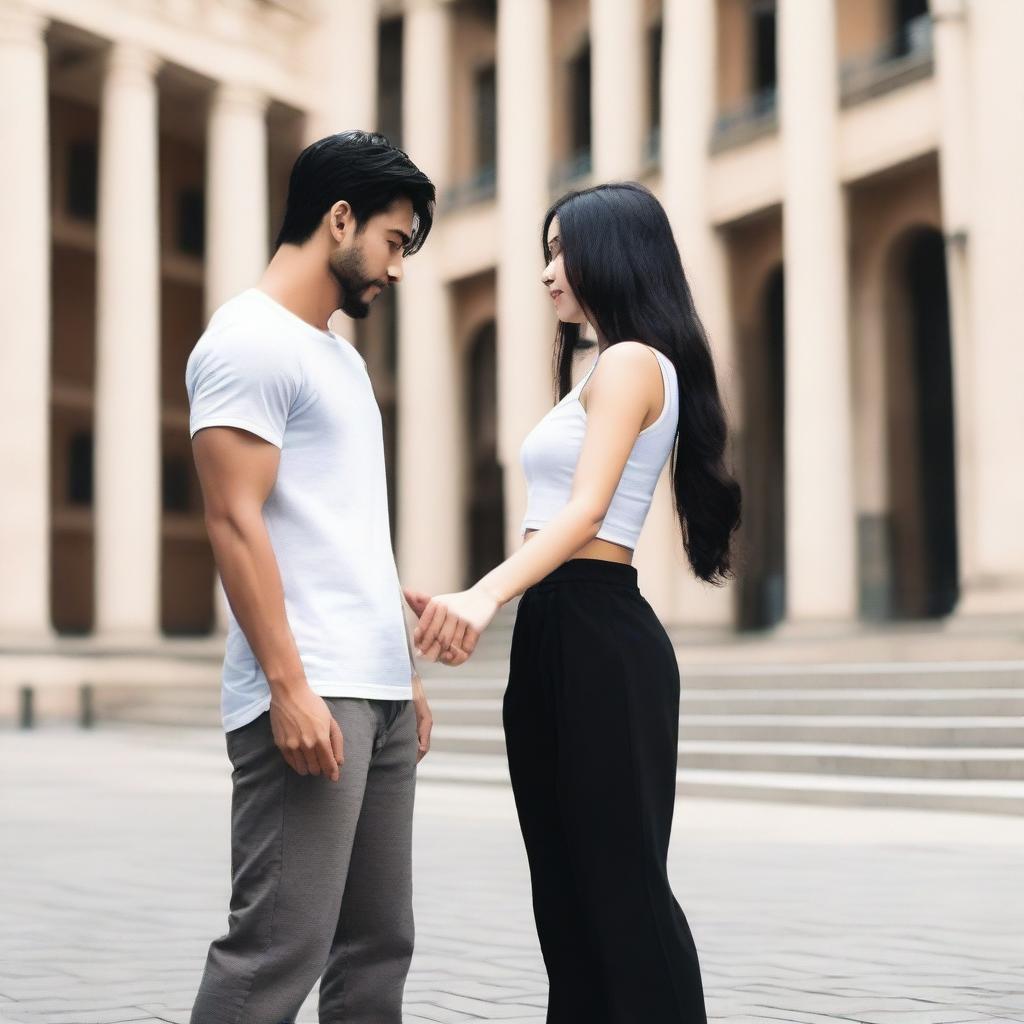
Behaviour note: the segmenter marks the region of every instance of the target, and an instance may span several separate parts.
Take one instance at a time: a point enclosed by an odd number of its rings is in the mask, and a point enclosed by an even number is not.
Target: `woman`
[[[638,589],[632,554],[659,476],[674,449],[673,486],[684,546],[693,572],[703,580],[718,584],[730,574],[730,542],[740,518],[740,492],[722,462],[727,432],[710,350],[692,300],[668,220],[655,196],[637,183],[604,185],[563,196],[549,211],[544,224],[545,282],[560,320],[555,357],[559,401],[528,436],[520,453],[529,489],[522,547],[467,591],[433,598],[406,594],[421,617],[413,637],[423,657],[461,665],[500,606],[520,593],[503,714],[511,778],[531,871],[535,917],[549,979],[548,1024],[669,1024],[706,1021],[698,959],[690,931],[667,881],[666,862],[675,796],[679,695],[678,666],[671,640]],[[588,321],[597,333],[599,352],[588,372],[570,389],[570,374],[582,327]]]

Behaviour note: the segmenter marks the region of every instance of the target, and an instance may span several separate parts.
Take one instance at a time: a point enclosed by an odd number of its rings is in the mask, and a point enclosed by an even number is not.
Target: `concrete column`
[[[310,59],[321,69],[315,107],[307,112],[305,138],[306,145],[328,135],[351,129],[374,130],[377,125],[377,91],[379,0],[317,0],[318,15],[310,36]],[[344,59],[339,59],[339,45],[344,47]]]
[[[96,629],[99,634],[153,638],[159,633],[159,589],[161,489],[160,460],[160,284],[159,269],[156,57],[134,46],[114,44],[108,52],[101,97],[97,253],[97,348],[95,414],[96,505],[95,510],[96,577]]]
[[[461,368],[455,354],[449,292],[441,273],[438,236],[432,236],[421,251],[407,262],[405,279],[398,287],[398,436],[397,543],[402,582],[429,592],[445,592],[462,588],[464,528]],[[449,122],[450,8],[433,0],[417,0],[408,6],[404,33],[403,74],[403,143],[419,167],[430,177],[441,197],[447,185],[450,149]]]
[[[590,0],[591,24],[593,140],[594,174],[597,181],[633,179],[639,174],[645,132],[643,58],[645,45],[644,26],[644,6],[641,0]]]
[[[966,411],[973,423],[967,438],[973,463],[967,485],[974,491],[968,505],[968,575],[963,581],[961,611],[966,614],[1019,615],[1024,611],[1024,478],[1021,468],[1020,443],[1024,433],[1024,406],[1020,394],[1024,373],[1024,347],[1016,309],[1020,294],[1019,251],[1024,232],[1024,133],[1021,128],[1024,105],[1024,79],[1020,66],[1019,41],[1024,30],[1024,6],[1014,0],[986,0],[968,5],[967,33],[970,71],[971,172],[969,212],[970,337],[968,366],[958,365],[957,398],[964,387],[970,392]],[[940,64],[954,53],[966,28],[939,18]],[[959,109],[955,118],[967,115]]]
[[[0,454],[7,484],[0,513],[0,560],[6,579],[0,590],[0,634],[19,640],[44,638],[50,631],[50,405],[50,240],[47,53],[44,36],[45,20],[32,12],[8,5],[0,11],[0,153],[0,218],[7,243],[0,247],[0,278],[4,283],[4,299],[0,306]]]
[[[735,376],[726,255],[723,241],[711,221],[709,194],[710,164],[709,139],[716,112],[715,62],[717,29],[715,0],[665,0],[663,17],[662,140],[662,173],[664,202],[671,221],[696,306],[708,332],[727,415],[733,403]],[[673,569],[672,617],[688,626],[730,628],[734,621],[732,586],[713,588],[695,579],[687,563],[670,502],[667,511],[669,535],[677,557],[661,561]]]
[[[308,111],[305,121],[304,144],[309,144],[328,135],[351,129],[373,130],[377,128],[377,92],[379,0],[318,0],[318,12],[310,36],[310,62],[321,70],[320,85],[316,95],[317,105]],[[357,324],[339,310],[331,319],[330,328],[340,335],[354,341],[357,336]],[[337,59],[340,40],[344,41],[344,60]]]
[[[835,9],[832,0],[811,4],[782,0],[779,5],[779,50],[782,148],[784,172],[784,251],[786,282],[786,393],[787,595],[789,623],[853,619],[856,611],[856,549],[852,478],[852,420],[850,386],[845,209],[838,168],[838,119]]]
[[[497,69],[498,77],[498,185],[500,253],[498,271],[497,320],[498,391],[498,457],[504,472],[507,554],[521,546],[520,525],[525,512],[526,490],[518,453],[523,439],[552,406],[552,349],[556,322],[548,295],[540,280],[543,269],[541,229],[550,198],[548,190],[551,86],[549,69],[550,29],[548,0],[502,0],[498,7]]]
[[[255,89],[223,82],[216,89],[211,101],[208,132],[206,207],[206,306],[208,315],[230,298],[257,283],[268,262],[268,212],[266,96]]]
[[[940,184],[950,311],[953,370],[958,546],[961,582],[969,588],[977,574],[975,486],[974,482],[975,454],[972,379],[972,358],[969,274],[967,251],[970,220],[971,161],[974,150],[970,126],[970,77],[965,0],[930,0],[940,111]]]
[[[257,283],[267,264],[269,243],[268,168],[266,114],[267,97],[256,89],[225,82],[217,86],[210,102],[207,145],[205,303],[208,316],[230,298]],[[224,631],[228,618],[227,602],[218,576],[214,585],[215,630]]]

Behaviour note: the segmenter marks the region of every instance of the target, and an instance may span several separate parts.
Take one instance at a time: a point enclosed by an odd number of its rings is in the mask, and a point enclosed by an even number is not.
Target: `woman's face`
[[[548,228],[547,243],[551,258],[542,275],[542,281],[551,295],[557,317],[563,323],[585,324],[587,319],[582,308],[567,282],[564,265],[564,259],[559,234],[559,221],[556,215],[552,220]]]

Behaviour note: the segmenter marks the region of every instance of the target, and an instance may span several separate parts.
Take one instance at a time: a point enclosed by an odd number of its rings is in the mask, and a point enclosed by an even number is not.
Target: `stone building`
[[[290,164],[307,141],[346,127],[375,127],[391,135],[438,184],[440,201],[432,239],[367,322],[337,325],[365,354],[384,416],[396,547],[403,581],[434,592],[465,586],[516,546],[524,501],[518,444],[552,402],[553,311],[540,281],[542,212],[563,190],[613,178],[645,181],[666,205],[715,351],[732,425],[732,457],[747,495],[739,578],[718,591],[696,584],[687,573],[664,479],[636,555],[643,590],[666,621],[714,631],[1024,612],[1023,334],[1016,313],[1024,219],[1024,4],[1016,0],[156,0],[0,0],[0,282],[0,459],[5,487],[0,523],[0,636],[41,642],[63,633],[143,644],[217,629],[217,597],[188,438],[183,366],[211,310],[259,276],[280,219]]]

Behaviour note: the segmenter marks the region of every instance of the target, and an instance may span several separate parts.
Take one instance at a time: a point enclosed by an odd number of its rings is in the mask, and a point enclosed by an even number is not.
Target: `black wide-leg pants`
[[[666,862],[675,798],[680,676],[671,640],[638,588],[635,567],[594,559],[572,559],[526,591],[517,609],[503,717],[511,778],[530,867],[536,926],[550,982],[547,1024],[705,1024],[706,1018],[698,957],[688,924],[668,884]]]

